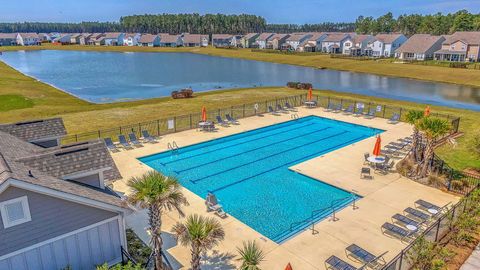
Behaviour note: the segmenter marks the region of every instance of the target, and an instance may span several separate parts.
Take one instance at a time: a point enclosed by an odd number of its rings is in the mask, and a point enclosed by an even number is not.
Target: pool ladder
[[[298,113],[297,115],[296,113],[291,115],[291,119],[299,119]]]
[[[174,141],[173,140],[171,144],[170,141],[167,146],[168,146],[168,148],[171,152],[172,154],[177,153],[178,153],[178,150],[179,148],[176,142]]]

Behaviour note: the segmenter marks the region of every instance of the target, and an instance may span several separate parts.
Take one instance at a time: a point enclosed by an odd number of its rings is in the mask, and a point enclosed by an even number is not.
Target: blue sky
[[[402,14],[418,13],[425,14],[440,12],[447,13],[456,11],[460,9],[466,9],[474,13],[480,13],[480,0],[332,0],[183,0],[13,0],[0,0],[0,22],[32,21],[55,22],[104,21],[117,21],[120,16],[150,13],[213,13],[236,14],[244,13],[260,15],[266,18],[269,23],[302,23],[354,21],[358,15],[372,16],[376,17],[390,11],[396,16]]]

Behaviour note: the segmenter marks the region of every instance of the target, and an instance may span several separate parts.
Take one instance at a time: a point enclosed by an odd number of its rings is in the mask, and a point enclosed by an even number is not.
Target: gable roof
[[[179,36],[177,35],[164,34],[160,34],[160,42],[163,43],[174,43],[178,42],[178,40]]]
[[[306,37],[308,35],[306,34],[293,34],[289,36],[287,40],[288,41],[299,41]]]
[[[225,34],[213,34],[212,36],[212,40],[215,39],[229,39],[233,38],[233,35]]]
[[[375,38],[371,35],[355,35],[352,37],[352,41],[355,43],[361,43],[368,39],[372,39]]]
[[[142,43],[153,43],[158,36],[156,35],[148,34],[145,34],[141,35],[139,42]]]
[[[480,31],[476,32],[469,32],[463,31],[461,32],[456,32],[452,35],[446,36],[446,39],[443,44],[449,45],[457,41],[461,41],[467,44],[472,45],[480,45]]]
[[[4,124],[0,125],[0,130],[15,136],[25,141],[34,141],[49,138],[62,137],[66,135],[66,131],[65,127],[61,118],[53,118],[49,119],[45,119],[14,123],[10,124]]]
[[[115,39],[120,38],[118,37],[122,34],[119,32],[107,32],[104,34],[106,39]]]
[[[208,41],[208,35],[194,34],[185,34],[183,38],[183,42],[186,43],[201,43],[203,38],[206,38]]]
[[[402,36],[402,34],[396,33],[391,33],[387,34],[386,33],[382,34],[377,34],[375,37],[375,39],[381,42],[386,44],[390,44],[394,42],[397,39]]]
[[[36,33],[19,33],[19,35],[23,38],[38,38],[38,34]]]
[[[291,36],[288,34],[275,34],[269,38],[268,41],[272,41],[276,39],[290,38],[289,37]]]
[[[16,39],[17,35],[17,33],[0,33],[0,39]]]
[[[433,36],[429,34],[416,34],[412,36],[395,51],[398,53],[406,52],[413,53],[423,53],[427,51],[431,48],[436,44],[440,45],[439,41],[440,42],[444,41],[446,39],[442,36]]]
[[[322,41],[327,42],[340,42],[344,39],[350,36],[349,34],[345,33],[328,33],[326,38]]]
[[[246,40],[254,38],[260,34],[257,33],[250,33],[246,34],[244,37],[243,35],[243,39],[248,39]]]
[[[267,41],[270,37],[274,35],[274,33],[261,33],[257,39],[257,41]]]

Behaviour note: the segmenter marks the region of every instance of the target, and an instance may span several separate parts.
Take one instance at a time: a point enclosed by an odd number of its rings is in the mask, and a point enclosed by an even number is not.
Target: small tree
[[[417,157],[418,145],[418,140],[420,136],[419,131],[416,125],[418,121],[424,117],[424,112],[416,110],[411,110],[406,113],[405,118],[408,123],[412,125],[413,125],[413,132],[412,149],[413,157],[416,161]]]
[[[129,262],[125,265],[118,264],[114,266],[109,268],[107,263],[104,264],[96,267],[96,270],[144,270],[146,269],[138,265],[133,266],[131,262]]]
[[[438,244],[427,241],[424,237],[420,237],[422,238],[418,238],[412,247],[407,254],[407,258],[411,265],[411,269],[422,270],[438,270],[442,268],[454,255],[451,251],[446,248],[441,246]]]
[[[250,241],[246,242],[243,242],[243,246],[240,248],[236,248],[239,253],[241,258],[240,259],[242,262],[242,266],[241,264],[240,270],[260,270],[259,266],[258,266],[264,259],[265,255],[263,251],[262,251],[255,241]]]
[[[191,245],[191,270],[200,270],[201,253],[210,249],[217,245],[220,241],[224,239],[225,233],[219,221],[214,218],[200,216],[196,214],[187,217],[184,223],[179,222],[173,226],[172,231],[183,246]]]

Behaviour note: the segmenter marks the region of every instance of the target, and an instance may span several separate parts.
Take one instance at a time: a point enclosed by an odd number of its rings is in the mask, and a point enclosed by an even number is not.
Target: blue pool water
[[[182,185],[202,198],[206,198],[208,192],[213,192],[220,201],[226,212],[272,240],[279,243],[309,225],[301,222],[311,217],[313,211],[327,207],[334,203],[340,207],[349,204],[354,196],[348,192],[289,170],[291,166],[346,146],[375,135],[383,131],[371,128],[314,116],[294,120],[186,147],[180,148],[177,155],[167,151],[139,159],[144,163],[163,174],[177,176]],[[318,213],[315,219],[325,218],[330,212]],[[291,230],[291,223],[299,223],[294,226]]]

